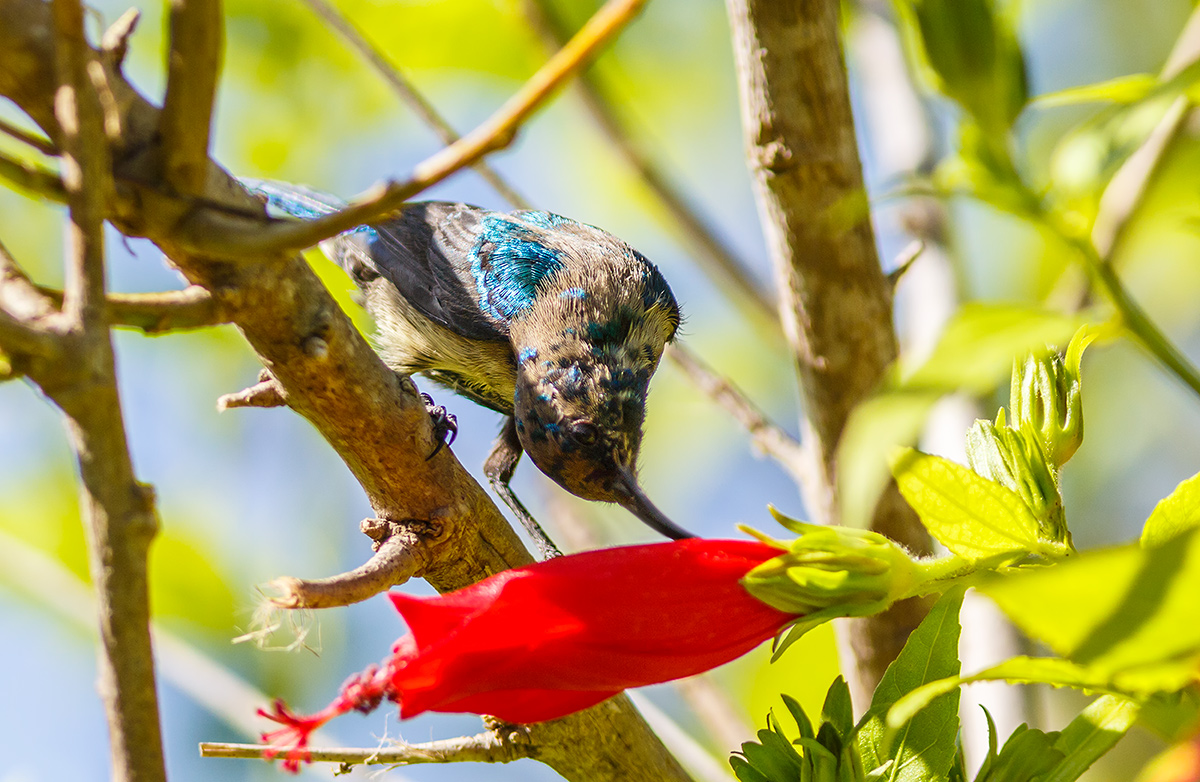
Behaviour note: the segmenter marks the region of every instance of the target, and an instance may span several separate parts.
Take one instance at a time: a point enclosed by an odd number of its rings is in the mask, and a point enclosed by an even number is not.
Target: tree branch
[[[110,167],[97,85],[105,76],[84,35],[83,10],[80,0],[54,0],[52,7],[56,84],[54,106],[70,208],[67,274],[63,306],[71,351],[63,360],[78,367],[73,383],[41,386],[66,414],[68,431],[79,465],[84,497],[83,506],[92,579],[97,593],[101,644],[98,687],[104,704],[109,728],[113,779],[119,782],[157,782],[166,780],[151,646],[147,567],[149,545],[158,528],[152,489],[136,481],[130,459],[116,385],[112,348],[104,311],[104,259],[102,227],[110,182]]]
[[[815,521],[835,524],[840,518],[837,484],[837,445],[851,410],[871,393],[897,354],[890,286],[880,266],[871,229],[839,37],[839,4],[831,0],[797,4],[788,0],[728,0],[746,143],[765,234],[782,295],[785,332],[792,347],[805,403],[804,441],[813,454],[814,479],[801,485],[810,514]],[[852,659],[843,658],[843,668],[860,709],[865,707],[881,675],[925,613],[921,604],[906,600],[883,615],[851,624]],[[892,484],[876,508],[871,527],[900,541],[917,554],[931,552],[930,538]]]
[[[511,145],[520,126],[570,77],[580,69],[604,46],[612,40],[644,5],[645,0],[609,0],[568,43],[522,86],[505,104],[474,130],[417,165],[408,180],[378,185],[344,209],[310,221],[276,221],[268,224],[224,223],[218,228],[210,223],[211,212],[203,211],[180,228],[182,240],[193,247],[221,257],[239,257],[304,249],[351,228],[375,221],[398,208],[411,197],[488,154]]]
[[[60,342],[58,335],[43,330],[14,317],[0,308],[0,351],[10,356],[19,355],[35,357],[44,359],[55,357],[61,353]]]
[[[228,409],[249,407],[270,408],[283,406],[287,404],[286,393],[283,388],[268,371],[264,369],[259,373],[259,380],[256,384],[238,392],[223,395],[218,399],[217,406],[219,411],[223,412]]]
[[[302,0],[309,9],[333,29],[369,63],[397,94],[446,145],[454,144],[460,139],[459,135],[433,105],[408,79],[396,64],[390,61],[383,52],[370,42],[362,30],[325,0]],[[481,159],[471,167],[503,198],[516,209],[530,209],[530,204],[485,160]]]
[[[4,179],[18,189],[42,196],[59,203],[65,203],[67,199],[66,190],[59,175],[46,168],[0,153],[0,179]]]
[[[137,329],[150,336],[169,332],[198,329],[227,323],[231,321],[224,305],[199,286],[193,285],[181,290],[147,293],[109,293],[105,299],[106,320],[113,326]],[[57,306],[61,306],[63,293],[55,289],[36,285],[36,290]]]
[[[361,528],[373,541],[374,555],[362,566],[346,573],[318,580],[306,580],[290,577],[275,578],[268,586],[278,593],[269,599],[277,607],[291,609],[317,609],[351,605],[405,582],[422,571],[430,558],[426,543],[435,543],[445,533],[444,529],[428,529],[418,532],[418,528],[434,526],[419,520],[409,524],[372,519],[362,521]]]
[[[376,749],[336,748],[313,748],[308,751],[313,762],[331,762],[343,765],[338,773],[346,773],[354,765],[375,765],[402,766],[435,763],[477,762],[482,763],[506,763],[525,758],[536,757],[538,748],[523,740],[518,730],[503,738],[498,732],[489,731],[472,736],[415,744],[393,741]],[[213,742],[202,742],[199,747],[201,758],[265,758],[273,751],[270,746]]]
[[[57,156],[60,152],[51,141],[0,118],[0,132],[25,144],[32,147],[46,156]]]
[[[170,39],[167,63],[167,83],[163,107],[159,117],[159,130],[163,141],[165,180],[177,193],[202,193],[208,168],[211,116],[219,74],[223,34],[222,3],[218,0],[170,0]]]
[[[701,268],[721,289],[731,293],[731,300],[758,323],[768,325],[772,331],[778,328],[778,313],[771,295],[755,282],[747,267],[699,214],[684,193],[677,188],[655,158],[633,141],[632,135],[615,110],[614,102],[595,72],[588,70],[581,73],[577,85],[584,104],[597,126],[615,151],[638,176],[662,206],[692,249]],[[527,18],[547,49],[553,51],[569,38],[566,28],[547,0],[523,0],[522,7]]]

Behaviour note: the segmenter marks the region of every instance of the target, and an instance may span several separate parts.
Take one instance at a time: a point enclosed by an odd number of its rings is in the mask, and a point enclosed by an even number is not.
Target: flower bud
[[[1028,428],[1035,432],[1046,453],[1049,462],[1056,470],[1068,461],[1078,448],[1083,439],[1083,421],[1081,396],[1080,363],[1083,350],[1094,337],[1081,328],[1072,339],[1065,358],[1055,353],[1028,356],[1023,364],[1014,366],[1012,378],[1010,403],[1014,428]]]
[[[967,434],[967,456],[970,467],[978,474],[1011,490],[1020,496],[1038,523],[1039,535],[1042,539],[1072,545],[1066,524],[1056,470],[1051,468],[1037,434],[1028,424],[1018,430],[1005,424],[1004,413],[1001,409],[995,423],[985,420],[977,420]]]
[[[800,536],[790,543],[770,541],[788,551],[755,567],[741,581],[752,595],[768,604],[785,612],[810,615],[823,610],[827,616],[854,616],[875,613],[906,594],[917,583],[917,569],[909,555],[895,542],[878,533],[859,529],[810,525],[783,517],[772,509],[778,520]]]

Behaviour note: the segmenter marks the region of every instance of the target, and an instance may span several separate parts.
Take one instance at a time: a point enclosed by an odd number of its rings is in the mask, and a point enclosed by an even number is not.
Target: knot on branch
[[[762,169],[777,174],[783,173],[795,167],[798,161],[787,142],[780,137],[768,135],[758,140],[752,154],[752,162]]]
[[[267,369],[263,369],[259,375],[259,381],[254,385],[238,392],[222,395],[218,400],[217,405],[218,411],[223,412],[227,409],[245,407],[260,407],[264,408],[286,406],[287,402],[286,392],[282,386]]]

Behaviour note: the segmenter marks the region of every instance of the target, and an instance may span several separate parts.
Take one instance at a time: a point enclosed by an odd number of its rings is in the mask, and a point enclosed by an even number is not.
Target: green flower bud
[[[1055,353],[1028,356],[1022,365],[1014,364],[1011,386],[1010,405],[1014,427],[1035,432],[1046,453],[1048,460],[1056,470],[1068,461],[1081,444],[1083,436],[1083,420],[1081,394],[1080,365],[1083,350],[1095,336],[1081,328],[1071,340],[1065,358]]]
[[[977,420],[967,434],[967,454],[969,465],[976,473],[1011,490],[1019,495],[1038,522],[1041,539],[1072,545],[1066,523],[1056,470],[1051,467],[1036,433],[1027,425],[1019,430],[1005,425],[1004,414],[1002,409],[998,414],[996,422]]]
[[[798,538],[790,542],[775,541],[753,530],[746,530],[766,542],[786,548],[786,552],[752,569],[741,581],[746,589],[763,602],[787,612],[808,615],[820,612],[827,616],[858,616],[878,612],[910,592],[919,578],[918,568],[910,557],[897,543],[875,532],[842,527],[809,525],[787,518],[772,509],[772,513],[786,527],[799,534]]]

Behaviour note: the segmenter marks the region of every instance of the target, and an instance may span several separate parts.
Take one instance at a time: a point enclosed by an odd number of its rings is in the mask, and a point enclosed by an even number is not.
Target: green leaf
[[[1200,473],[1181,482],[1172,493],[1158,503],[1144,525],[1141,541],[1142,547],[1152,547],[1159,546],[1183,533],[1194,529],[1200,525]]]
[[[1112,683],[1105,676],[1098,676],[1085,667],[1060,658],[1039,658],[1019,656],[977,673],[966,676],[955,676],[931,682],[915,689],[896,701],[887,714],[887,726],[893,730],[899,729],[935,699],[966,684],[983,681],[1003,681],[1022,684],[1040,683],[1058,687],[1068,687],[1092,691],[1108,691],[1112,689]]]
[[[1046,547],[1039,539],[1037,521],[1019,495],[995,482],[986,479],[967,468],[943,458],[908,449],[896,461],[893,470],[900,492],[917,513],[929,532],[951,552],[972,562],[1008,555],[1036,552]]]
[[[1159,82],[1158,78],[1151,74],[1134,74],[1117,77],[1109,80],[1069,88],[1036,96],[1031,101],[1032,105],[1041,108],[1049,108],[1099,102],[1132,103],[1146,98]]]
[[[1088,680],[1109,682],[1114,691],[1138,694],[1175,690],[1194,680],[1200,656],[1200,565],[1200,533],[1190,532],[1175,539],[1172,545],[1146,549],[1131,545],[1080,555],[1053,567],[985,577],[975,586],[990,598],[1029,636],[1042,642],[1058,654],[1086,668]]]
[[[954,690],[933,701],[898,731],[888,731],[884,719],[892,705],[907,693],[931,681],[957,675],[959,671],[958,642],[961,629],[958,618],[965,589],[956,586],[945,593],[910,637],[897,659],[888,668],[875,691],[871,706],[861,723],[855,739],[865,770],[871,772],[894,760],[883,779],[893,782],[933,782],[947,779],[956,752],[958,693]]]
[[[741,782],[773,782],[752,766],[748,761],[741,757],[733,754],[729,759],[730,765],[737,779]]]
[[[1200,689],[1192,686],[1176,692],[1156,695],[1142,701],[1138,719],[1138,724],[1154,733],[1170,744],[1186,740],[1194,735],[1196,726],[1200,721]]]
[[[759,730],[757,738],[765,743],[746,742],[742,744],[741,753],[751,768],[769,782],[784,782],[798,777],[801,759],[786,740],[769,730]]]
[[[1058,733],[1048,733],[1021,725],[1012,733],[988,770],[987,777],[981,772],[976,782],[1030,782],[1040,774],[1047,772],[1063,759],[1063,754],[1054,748],[1054,742],[1058,737]]]
[[[830,724],[843,741],[849,739],[854,727],[852,703],[849,688],[844,678],[840,676],[834,680],[829,689],[822,708],[822,718],[823,722]]]
[[[1139,712],[1138,705],[1128,699],[1107,694],[1092,703],[1064,729],[1054,747],[1065,756],[1046,776],[1040,778],[1038,782],[1074,782],[1100,757],[1113,747],[1135,722]]]
[[[810,721],[803,708],[797,700],[786,694],[781,694],[781,698],[789,712],[797,724],[800,736],[803,738],[813,738],[815,735]]]
[[[1023,56],[1009,20],[997,12],[992,0],[910,0],[898,5],[907,38],[919,40],[929,69],[936,75],[941,91],[956,101],[992,134],[1004,135],[1027,101],[1027,83]]]

